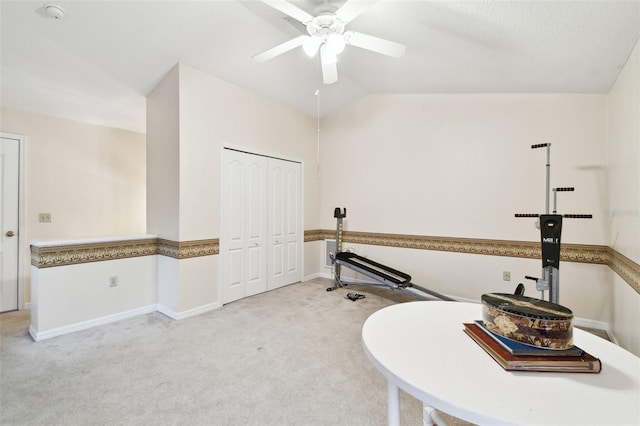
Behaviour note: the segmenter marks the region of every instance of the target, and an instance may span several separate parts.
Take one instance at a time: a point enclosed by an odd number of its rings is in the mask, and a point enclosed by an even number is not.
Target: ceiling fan
[[[315,17],[285,0],[261,0],[262,2],[295,19],[304,25],[308,34],[299,36],[258,54],[252,57],[257,61],[266,61],[301,46],[308,56],[313,57],[320,51],[323,80],[324,84],[333,84],[338,80],[337,73],[337,55],[343,51],[346,45],[351,45],[396,58],[402,56],[405,51],[406,47],[402,44],[354,31],[345,31],[345,26],[371,6],[376,1],[348,0],[338,9],[328,4],[315,9]]]

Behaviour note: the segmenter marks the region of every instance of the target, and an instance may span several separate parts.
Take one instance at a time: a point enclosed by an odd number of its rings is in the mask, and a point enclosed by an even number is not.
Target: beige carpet
[[[386,424],[386,382],[368,360],[362,349],[360,335],[362,324],[371,313],[391,304],[411,300],[407,296],[386,290],[356,287],[326,293],[330,280],[314,280],[306,283],[296,284],[238,301],[206,314],[179,321],[172,320],[157,312],[36,343],[28,336],[29,312],[25,311],[0,315],[0,425],[382,425]],[[401,394],[403,425],[422,425],[422,405],[412,397]],[[366,293],[366,298],[355,302],[345,299],[346,292]],[[449,418],[452,425],[465,424]]]

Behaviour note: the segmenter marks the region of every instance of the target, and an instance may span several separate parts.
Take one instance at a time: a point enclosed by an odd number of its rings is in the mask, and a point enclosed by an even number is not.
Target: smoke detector
[[[64,9],[61,7],[57,5],[53,4],[49,4],[45,6],[44,7],[44,14],[48,17],[54,19],[61,19],[64,17],[65,13]]]

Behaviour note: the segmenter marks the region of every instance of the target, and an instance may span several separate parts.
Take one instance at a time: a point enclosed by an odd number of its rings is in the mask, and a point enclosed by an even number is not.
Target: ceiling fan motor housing
[[[339,21],[333,13],[328,13],[326,14],[321,14],[313,18],[307,25],[307,30],[310,36],[315,37],[326,38],[330,34],[334,33],[341,35],[344,31],[344,24]]]

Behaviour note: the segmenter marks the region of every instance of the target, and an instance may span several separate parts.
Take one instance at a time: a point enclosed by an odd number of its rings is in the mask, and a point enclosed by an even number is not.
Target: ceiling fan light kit
[[[332,33],[328,35],[324,44],[328,50],[337,55],[343,52],[345,48],[346,44],[343,36],[336,33]]]
[[[407,47],[401,44],[369,35],[351,31],[345,31],[345,26],[368,8],[374,1],[347,0],[339,9],[326,5],[316,10],[316,16],[312,16],[303,10],[284,0],[260,0],[264,3],[295,19],[305,25],[309,35],[297,37],[254,56],[253,59],[257,61],[266,61],[301,46],[307,56],[314,57],[320,50],[323,80],[324,84],[331,84],[337,82],[337,56],[344,50],[346,45],[350,45],[392,57],[401,57]]]
[[[317,53],[322,43],[321,39],[317,37],[313,37],[307,36],[303,43],[303,49],[306,54],[310,57],[314,57]]]

